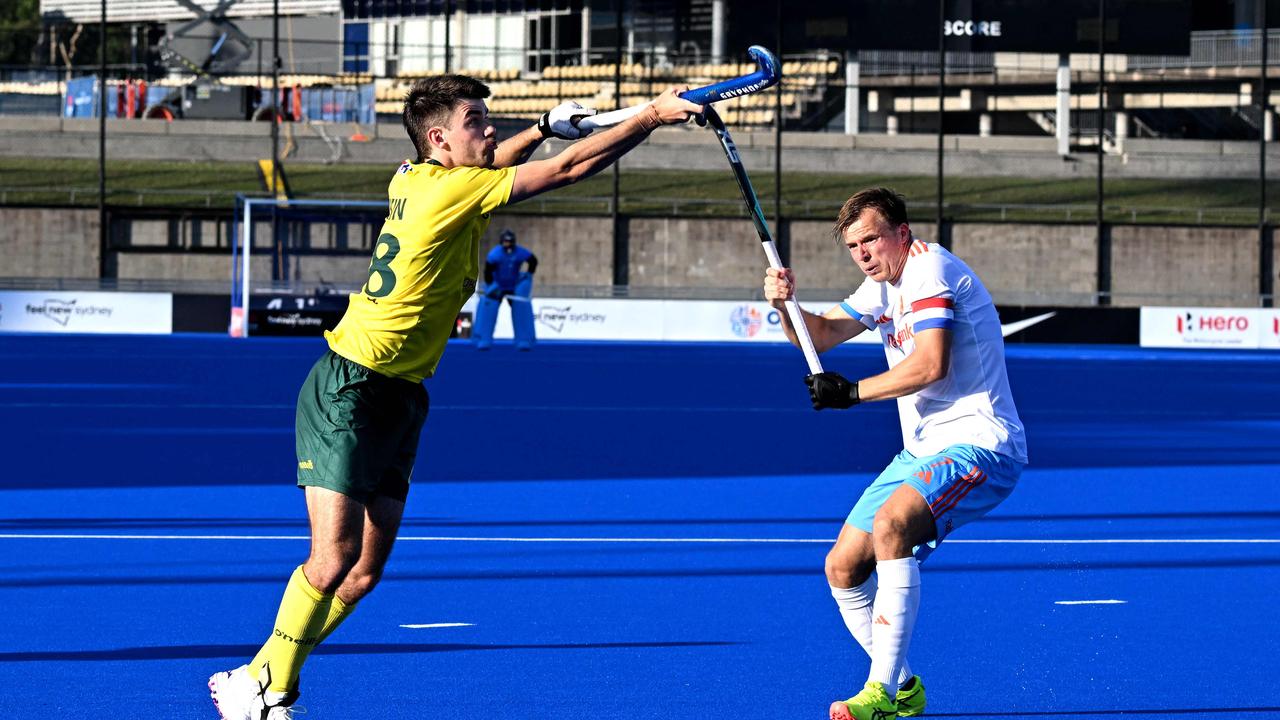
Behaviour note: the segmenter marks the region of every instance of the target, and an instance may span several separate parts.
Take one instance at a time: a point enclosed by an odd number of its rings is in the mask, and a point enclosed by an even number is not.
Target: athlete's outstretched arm
[[[495,150],[493,166],[496,169],[506,168],[526,162],[531,155],[542,142],[544,138],[537,125],[532,126],[501,142]]]
[[[861,401],[885,400],[901,397],[918,391],[946,377],[949,365],[952,338],[950,330],[942,328],[929,328],[914,334],[914,350],[897,365],[886,372],[858,381],[858,394]]]
[[[550,137],[557,137],[563,140],[574,140],[591,135],[590,129],[576,127],[582,118],[589,118],[595,114],[595,110],[582,106],[571,100],[567,100],[544,113],[537,123],[517,135],[499,143],[498,150],[493,153],[493,168],[507,168],[523,163],[530,158],[544,139]]]
[[[594,132],[588,137],[575,143],[554,158],[528,162],[518,166],[510,201],[514,203],[546,191],[577,182],[598,172],[638,145],[659,125],[681,123],[702,112],[702,107],[678,97],[676,93],[683,88],[672,88],[660,96],[642,112],[608,131]]]
[[[565,101],[542,115],[538,123],[499,144],[495,152],[494,168],[506,168],[526,162],[545,138],[554,137],[564,140],[576,140],[589,134],[592,130],[579,128],[578,123],[581,119],[595,114],[595,110],[584,107],[574,101]]]

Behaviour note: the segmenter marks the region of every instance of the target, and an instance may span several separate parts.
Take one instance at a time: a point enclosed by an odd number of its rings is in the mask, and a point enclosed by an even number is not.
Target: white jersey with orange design
[[[918,457],[935,454],[953,445],[969,444],[1003,454],[1025,464],[1027,460],[1025,436],[1009,387],[1000,321],[991,297],[974,271],[940,245],[914,240],[898,283],[878,282],[868,279],[840,305],[847,314],[880,333],[889,367],[895,366],[915,350],[914,334],[928,328],[943,328],[951,333],[950,363],[945,377],[917,392],[897,399],[905,449]]]

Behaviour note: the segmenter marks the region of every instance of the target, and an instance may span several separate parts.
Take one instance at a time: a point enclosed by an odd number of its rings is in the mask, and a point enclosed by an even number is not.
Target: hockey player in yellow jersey
[[[325,334],[330,349],[315,363],[299,394],[296,417],[297,477],[305,495],[311,530],[311,554],[287,582],[273,628],[256,656],[245,665],[209,678],[210,695],[224,720],[276,720],[292,717],[302,665],[313,648],[325,639],[378,583],[398,531],[429,399],[421,381],[433,374],[462,305],[473,294],[479,273],[479,242],[495,209],[586,178],[604,168],[644,140],[658,125],[684,123],[703,109],[668,90],[636,116],[606,131],[579,130],[577,120],[593,112],[572,102],[561,103],[528,129],[498,144],[485,102],[490,89],[469,76],[443,75],[416,82],[405,99],[403,121],[418,157],[399,166],[389,185],[388,216],[377,239],[363,288],[351,296],[348,310],[334,330]],[[534,149],[548,136],[578,141],[548,160],[527,161]]]

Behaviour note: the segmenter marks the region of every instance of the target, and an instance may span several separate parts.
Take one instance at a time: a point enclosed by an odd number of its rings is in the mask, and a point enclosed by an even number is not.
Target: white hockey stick
[[[683,92],[680,97],[700,105],[750,94],[769,88],[779,81],[781,73],[779,61],[770,51],[760,46],[751,46],[747,52],[756,62],[759,68],[752,73]],[[650,104],[645,103],[634,106],[583,118],[576,123],[580,129],[589,130],[616,125],[634,116]]]
[[[706,116],[709,124],[716,134],[728,159],[739,187],[749,215],[758,234],[771,267],[781,270],[783,266],[759,202],[736,147],[724,123],[714,108],[707,108]],[[784,303],[799,344],[811,374],[824,372],[797,299],[793,296]]]

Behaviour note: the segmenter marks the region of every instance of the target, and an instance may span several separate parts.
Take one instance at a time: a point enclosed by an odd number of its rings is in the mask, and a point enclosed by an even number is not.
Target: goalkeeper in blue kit
[[[516,233],[506,228],[500,235],[500,243],[487,254],[484,270],[485,290],[478,303],[473,336],[477,349],[486,350],[491,347],[496,323],[502,300],[506,299],[511,308],[516,350],[531,350],[535,340],[534,320],[531,299],[534,274],[538,266],[538,257],[528,249],[516,244]]]

